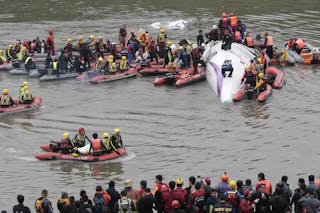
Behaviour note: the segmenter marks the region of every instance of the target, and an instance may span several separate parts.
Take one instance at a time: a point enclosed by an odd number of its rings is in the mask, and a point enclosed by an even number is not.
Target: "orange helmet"
[[[221,182],[225,182],[224,183],[228,182],[229,178],[226,172],[225,171],[224,175],[221,176]]]

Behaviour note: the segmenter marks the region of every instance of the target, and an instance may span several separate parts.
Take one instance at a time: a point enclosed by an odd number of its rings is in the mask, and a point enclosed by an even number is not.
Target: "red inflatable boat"
[[[34,97],[34,102],[30,104],[19,104],[9,107],[0,107],[0,115],[6,114],[10,114],[15,113],[29,111],[39,108],[41,105],[42,101],[41,97],[37,96]],[[18,100],[15,100],[15,103],[18,103]]]
[[[127,71],[123,72],[116,72],[113,74],[103,75],[97,76],[91,79],[90,82],[91,83],[95,84],[98,83],[110,82],[113,81],[120,80],[128,78],[135,77],[137,74],[137,72],[135,68],[129,68]]]
[[[119,154],[113,151],[114,152],[104,154],[100,156],[95,156],[88,154],[82,154],[78,156],[74,156],[73,154],[64,154],[57,152],[51,152],[49,145],[48,143],[47,145],[40,146],[43,149],[47,152],[36,155],[35,157],[39,159],[40,160],[65,160],[80,161],[91,162],[104,161],[113,159],[118,158],[126,154],[126,150],[123,148],[118,149]]]
[[[186,70],[180,72],[176,74],[173,73],[169,73],[164,76],[156,78],[154,82],[154,83],[156,86],[160,86],[165,84],[174,85],[178,87],[182,87],[189,84],[204,80],[206,79],[205,71],[204,70],[206,69],[198,67],[199,71],[201,72],[194,75],[191,75],[192,71],[193,73],[193,68]]]
[[[280,89],[283,85],[285,80],[285,73],[280,70],[274,67],[270,67],[266,69],[265,73],[268,78],[267,80],[270,85],[272,85],[272,87],[276,89]]]
[[[257,101],[262,102],[264,102],[271,96],[272,92],[272,87],[268,84],[267,83],[267,87],[265,91],[261,92],[257,95],[254,94],[253,89],[249,89],[249,90],[245,87],[244,87],[236,93],[233,96],[233,100],[234,102],[238,102],[242,100],[246,95],[247,97],[247,99],[253,99],[251,98],[255,97]]]

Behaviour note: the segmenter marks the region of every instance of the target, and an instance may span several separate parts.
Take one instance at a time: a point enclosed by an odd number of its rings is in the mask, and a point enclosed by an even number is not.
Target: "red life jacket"
[[[92,149],[93,153],[97,152],[101,152],[102,150],[101,143],[100,139],[93,139],[92,142]]]
[[[241,35],[239,31],[236,31],[235,34],[235,41],[237,41],[242,40]]]
[[[305,46],[305,42],[300,38],[298,40],[297,38],[296,44],[299,49],[301,49]]]
[[[62,139],[60,142],[60,148],[63,149],[72,149],[73,148],[71,143],[70,139]]]
[[[192,50],[191,55],[192,53],[192,57],[193,61],[195,59],[200,59],[201,58],[200,51],[198,48],[196,48]]]
[[[226,19],[225,17],[221,19],[221,21],[222,25],[220,26],[224,27],[222,28],[227,27],[228,23],[227,17]]]
[[[239,202],[240,204],[239,200],[238,193],[237,191],[227,191],[227,197],[226,202],[233,206],[234,207],[239,206]]]
[[[254,46],[253,42],[253,38],[248,36],[246,38],[248,48],[249,47],[253,47]]]
[[[289,40],[287,43],[287,44],[290,49],[294,48],[295,43],[294,40]]]

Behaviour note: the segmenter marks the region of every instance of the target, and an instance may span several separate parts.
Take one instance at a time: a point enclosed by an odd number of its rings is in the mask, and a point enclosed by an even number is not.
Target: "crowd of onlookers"
[[[69,196],[67,192],[62,192],[61,196],[58,200],[56,206],[58,211],[62,213],[73,213],[77,212],[86,213],[129,213],[133,212],[146,213],[158,212],[159,213],[217,213],[229,212],[236,213],[285,213],[289,212],[302,213],[320,213],[320,180],[315,181],[314,175],[309,175],[307,183],[304,178],[298,178],[298,189],[292,190],[289,185],[287,176],[282,176],[281,180],[273,187],[270,182],[266,179],[264,173],[258,173],[258,182],[254,186],[249,178],[245,181],[239,180],[229,180],[228,174],[221,175],[221,181],[216,185],[212,186],[210,178],[198,177],[189,176],[188,186],[183,188],[184,181],[180,178],[167,184],[162,181],[162,175],[155,176],[155,185],[153,189],[148,188],[147,181],[141,180],[140,185],[140,189],[133,189],[131,180],[126,180],[124,183],[125,188],[119,193],[115,188],[115,183],[112,179],[105,190],[101,185],[97,185],[93,198],[87,195],[85,190],[80,190],[80,197],[76,199],[75,196]],[[38,213],[52,213],[55,208],[54,203],[48,199],[48,192],[45,188],[41,193],[41,197],[35,201],[35,208]],[[17,198],[19,204],[13,207],[13,213],[26,213],[31,212],[29,208],[23,205],[24,199],[24,195],[18,195]]]

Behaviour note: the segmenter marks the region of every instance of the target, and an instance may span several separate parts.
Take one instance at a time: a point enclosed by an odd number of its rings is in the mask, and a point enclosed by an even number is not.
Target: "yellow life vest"
[[[7,61],[6,57],[2,55],[0,55],[0,59],[4,62]]]
[[[25,65],[27,65],[27,63],[30,62],[28,61],[33,59],[31,57],[27,57],[27,59],[25,61]]]
[[[9,106],[10,104],[10,99],[9,95],[3,95],[1,98],[1,105],[5,106]]]
[[[104,138],[103,140],[102,138],[102,141],[104,145],[107,150],[110,150],[110,145],[108,140]]]
[[[58,62],[53,62],[53,70],[56,71],[58,67]]]
[[[20,86],[18,90],[18,96],[20,97],[24,90],[24,86]]]
[[[20,60],[22,60],[23,56],[22,50],[21,52],[20,50],[17,54],[17,58]]]
[[[7,55],[11,61],[12,58],[12,55],[10,53],[10,49],[8,47],[7,51]]]
[[[32,100],[32,94],[27,90],[28,91],[24,91],[21,95],[21,98],[19,98],[23,101],[28,101]]]
[[[166,38],[165,34],[161,33],[160,33],[158,37],[158,42],[166,42]]]
[[[128,68],[127,60],[121,60],[120,63],[119,67],[121,71],[122,70],[127,70]]]
[[[113,63],[109,63],[109,72],[116,72],[117,71],[115,62],[111,62]]]

